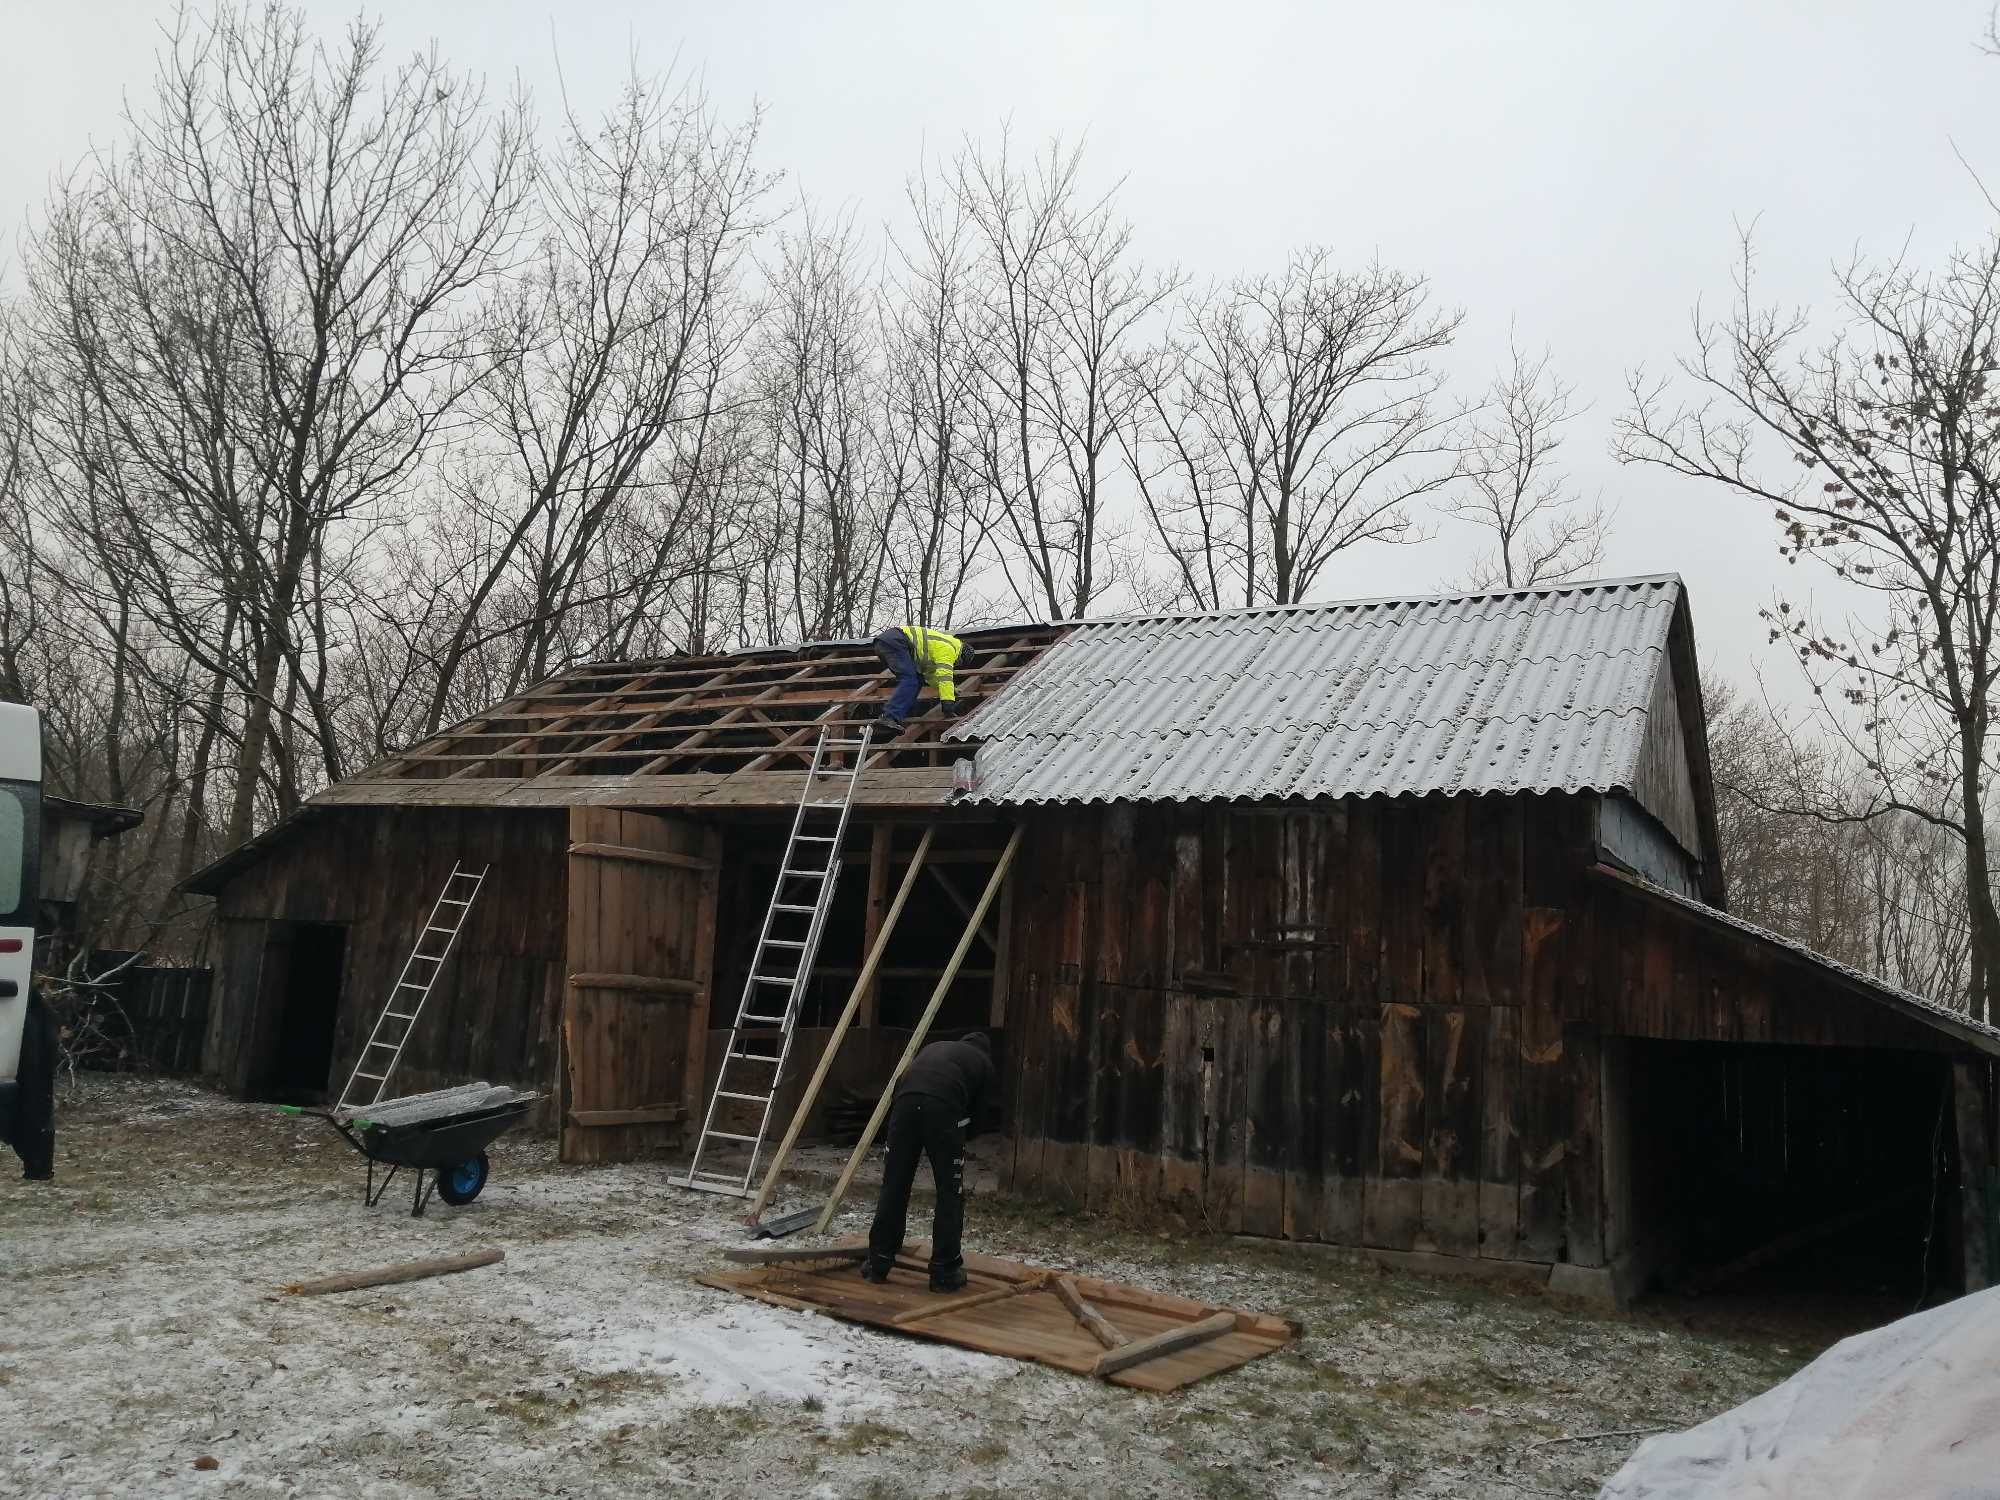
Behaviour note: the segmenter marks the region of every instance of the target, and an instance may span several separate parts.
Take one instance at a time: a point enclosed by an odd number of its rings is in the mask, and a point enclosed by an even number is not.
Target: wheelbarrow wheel
[[[437,1194],[448,1205],[459,1206],[469,1203],[479,1196],[488,1178],[490,1165],[488,1154],[483,1150],[474,1158],[470,1158],[440,1169],[437,1174]]]

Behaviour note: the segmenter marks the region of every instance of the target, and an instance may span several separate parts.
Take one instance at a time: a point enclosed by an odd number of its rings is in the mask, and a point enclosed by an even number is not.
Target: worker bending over
[[[891,735],[901,733],[924,684],[932,685],[945,712],[955,717],[962,711],[954,683],[954,672],[969,669],[976,654],[957,637],[944,631],[922,626],[902,625],[885,629],[872,640],[876,652],[897,678],[897,685],[875,727],[878,732]]]
[[[988,1036],[975,1031],[961,1040],[936,1042],[921,1049],[896,1084],[887,1126],[887,1150],[883,1180],[862,1274],[870,1282],[886,1281],[902,1246],[907,1225],[908,1207],[920,1154],[929,1158],[936,1192],[931,1241],[930,1284],[932,1292],[954,1292],[966,1286],[962,1252],[964,1145],[981,1108],[993,1073]]]

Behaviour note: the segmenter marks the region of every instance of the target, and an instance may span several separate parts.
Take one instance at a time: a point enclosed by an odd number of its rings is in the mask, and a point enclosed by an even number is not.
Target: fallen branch
[[[1528,1445],[1530,1451],[1541,1447],[1564,1443],[1597,1441],[1604,1439],[1654,1435],[1674,1430],[1671,1426],[1654,1426],[1642,1428],[1613,1430],[1571,1435],[1566,1434],[1537,1441]]]
[[[1234,1313],[1221,1312],[1199,1322],[1165,1330],[1145,1338],[1124,1343],[1101,1354],[1093,1367],[1092,1374],[1103,1379],[1136,1364],[1161,1357],[1233,1332],[1237,1324]]]
[[[463,1255],[419,1260],[386,1267],[340,1274],[325,1278],[288,1284],[281,1290],[290,1295],[311,1296],[416,1280],[465,1271],[499,1262],[504,1259],[504,1250],[493,1248]]]

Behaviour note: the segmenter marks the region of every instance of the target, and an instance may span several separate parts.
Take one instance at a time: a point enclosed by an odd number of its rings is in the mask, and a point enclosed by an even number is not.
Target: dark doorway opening
[[[1891,1050],[1632,1041],[1606,1105],[1624,1095],[1624,1150],[1606,1158],[1628,1180],[1610,1183],[1614,1217],[1627,1216],[1620,1240],[1640,1259],[1649,1289],[1687,1295],[1867,1299],[1892,1315],[1955,1293],[1961,1272],[1953,1253],[1956,1168],[1949,1067],[1935,1054]]]
[[[344,966],[346,931],[336,924],[300,923],[285,924],[286,932],[274,935],[266,960],[274,969],[277,1021],[262,1098],[281,1103],[312,1104],[324,1102],[333,1086],[330,1079]]]

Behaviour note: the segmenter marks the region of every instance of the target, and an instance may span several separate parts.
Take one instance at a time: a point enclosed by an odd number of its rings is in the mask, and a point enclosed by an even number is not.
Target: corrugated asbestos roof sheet
[[[1663,576],[1473,596],[1383,600],[1079,624],[981,710],[951,731],[951,738],[982,740],[974,801],[997,803],[1248,799],[1628,788],[1636,767],[1656,676],[1667,668],[1667,636],[1683,588],[1678,577]]]
[[[1991,1055],[2000,1056],[2000,1030],[1964,1011],[1908,990],[1812,950],[1800,942],[1623,871],[1600,868],[1599,876],[1680,910],[1702,922],[1775,947],[1807,963],[1833,973],[1871,993],[1877,999],[1910,1016],[1976,1044]]]

